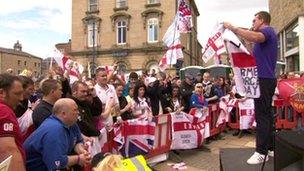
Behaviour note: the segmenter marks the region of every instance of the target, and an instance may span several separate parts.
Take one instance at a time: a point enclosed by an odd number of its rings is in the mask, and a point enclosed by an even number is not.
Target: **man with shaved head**
[[[66,98],[62,98],[55,102],[53,109],[53,114],[45,120],[33,134],[25,141],[24,146],[26,153],[27,159],[26,164],[27,170],[54,170],[65,169],[77,164],[80,165],[88,164],[90,161],[90,155],[86,150],[83,145],[83,140],[79,128],[76,123],[78,116],[78,109],[76,104],[74,100]],[[73,150],[76,154],[72,154]]]

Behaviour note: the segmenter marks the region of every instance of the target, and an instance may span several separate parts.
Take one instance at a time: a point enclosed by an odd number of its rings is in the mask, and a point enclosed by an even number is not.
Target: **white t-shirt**
[[[116,91],[113,85],[107,84],[107,89],[106,89],[102,87],[98,84],[97,83],[94,87],[96,92],[96,94],[102,103],[103,105],[102,110],[104,111],[108,104],[108,101],[112,98],[114,98],[115,104],[119,104],[118,98],[116,92]],[[109,117],[105,119],[104,124],[108,124],[112,125],[113,124],[113,120],[111,115],[109,115]]]
[[[139,105],[134,99],[132,102],[132,108],[133,116],[135,116],[137,118],[144,118],[149,116],[149,113],[151,113],[151,109],[148,104],[146,100],[146,98],[138,98],[139,102]]]

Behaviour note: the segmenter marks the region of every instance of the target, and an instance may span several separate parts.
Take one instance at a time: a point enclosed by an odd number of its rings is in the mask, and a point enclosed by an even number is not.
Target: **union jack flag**
[[[178,15],[178,29],[180,33],[186,33],[191,32],[191,27],[193,26],[192,21],[191,9],[189,5],[188,6],[184,0],[179,0]]]
[[[148,154],[148,153],[152,148],[154,144],[155,132],[155,127],[156,123],[154,120],[150,121],[148,119],[144,118],[145,119],[138,119],[128,120],[122,123],[122,124],[119,128],[115,130],[115,136],[114,140],[117,144],[118,145],[118,149],[124,157],[133,157],[137,155],[143,155]]]

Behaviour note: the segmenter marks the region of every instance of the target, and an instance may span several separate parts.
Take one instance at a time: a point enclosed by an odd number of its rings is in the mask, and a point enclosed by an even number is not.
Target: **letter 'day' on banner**
[[[235,80],[238,81],[242,81],[239,83],[236,82],[237,90],[238,88],[241,90],[245,93],[247,97],[257,98],[260,96],[260,92],[259,85],[257,78],[257,69],[255,59],[254,57],[245,53],[241,52],[237,53],[231,53],[232,58],[233,62],[234,65],[233,70],[236,76],[241,79]],[[242,87],[238,87],[238,85],[242,85]]]
[[[227,50],[230,56],[232,64],[232,66],[234,74],[234,78],[236,86],[236,89],[239,94],[244,95],[247,97],[254,98],[258,98],[260,95],[260,91],[258,79],[257,74],[257,68],[255,58],[251,55],[250,54],[241,42],[234,33],[227,29],[226,29],[223,36],[226,41]]]

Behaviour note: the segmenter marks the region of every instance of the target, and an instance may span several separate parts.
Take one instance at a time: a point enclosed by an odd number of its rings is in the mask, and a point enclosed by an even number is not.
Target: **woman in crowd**
[[[181,108],[183,108],[181,102],[181,98],[179,88],[177,85],[174,85],[172,88],[172,96],[171,100],[172,102],[173,110],[172,112],[180,111],[184,110]]]
[[[202,108],[208,104],[206,100],[204,99],[203,92],[204,94],[203,90],[203,86],[202,83],[197,83],[195,86],[195,88],[193,94],[191,96],[190,104],[190,108]]]
[[[131,103],[128,103],[127,99],[123,95],[123,91],[124,85],[122,84],[116,84],[116,91],[119,102],[120,112],[120,117],[123,121],[124,120],[132,119],[132,116]]]
[[[132,102],[132,100],[134,96],[134,92],[135,84],[134,86],[132,85],[129,87],[128,94],[126,97],[126,99],[128,103]]]
[[[142,82],[138,82],[135,87],[134,90],[134,95],[132,103],[132,113],[135,118],[139,118],[152,117],[152,112],[149,103],[150,100],[149,99],[146,95],[146,87],[144,83]]]
[[[217,78],[215,84],[215,88],[216,86],[215,90],[218,97],[218,98],[222,98],[221,97],[226,95],[231,91],[230,87],[226,82],[226,81],[225,77],[221,76]]]

